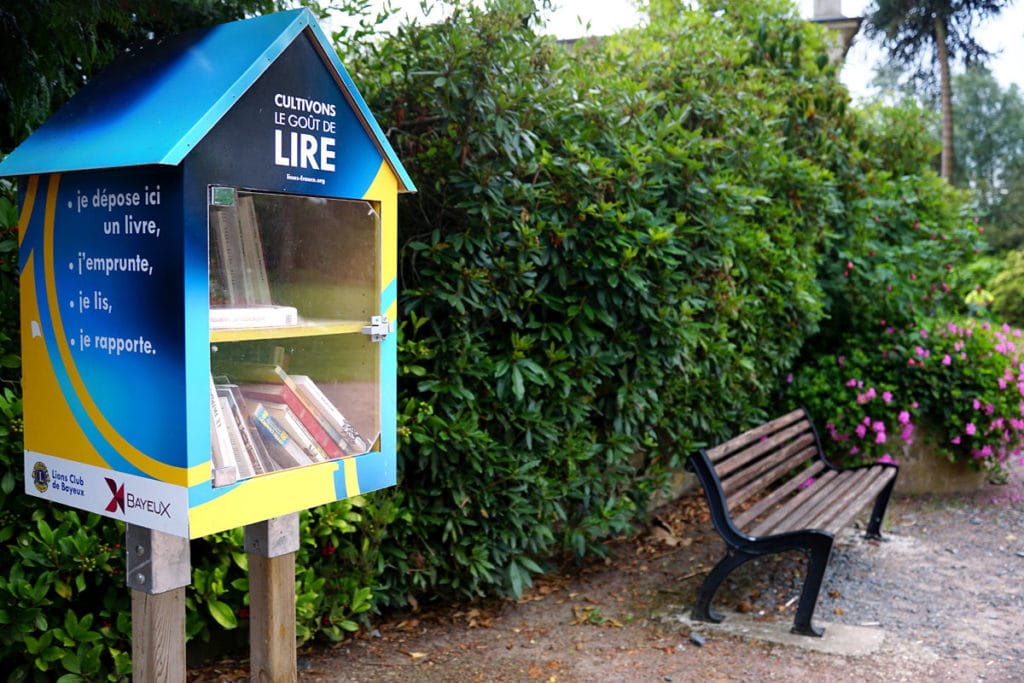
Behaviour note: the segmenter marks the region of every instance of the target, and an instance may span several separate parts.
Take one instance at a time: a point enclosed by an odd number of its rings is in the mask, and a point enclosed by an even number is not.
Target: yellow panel
[[[386,288],[394,283],[397,277],[397,181],[395,175],[386,163],[382,163],[375,179],[365,194],[364,199],[381,202],[381,247],[382,251],[381,278],[382,287]],[[391,320],[395,320],[397,316],[397,305],[389,308],[385,313]]]
[[[299,467],[247,480],[229,492],[213,500],[191,509],[189,536],[194,538],[229,529],[243,526],[300,510],[335,501],[338,497],[335,486],[335,473],[340,465],[336,460],[328,463]]]
[[[34,276],[35,254],[30,252],[20,281],[22,329],[22,360],[24,389],[25,449],[66,458],[101,467],[108,467],[81,429],[65,399],[52,368],[44,339],[38,327],[40,321]]]

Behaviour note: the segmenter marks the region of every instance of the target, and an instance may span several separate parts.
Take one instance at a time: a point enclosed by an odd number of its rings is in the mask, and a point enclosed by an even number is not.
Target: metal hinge
[[[367,326],[363,326],[361,330],[362,334],[370,336],[371,341],[376,342],[382,342],[394,329],[394,324],[384,315],[371,317],[371,325]]]

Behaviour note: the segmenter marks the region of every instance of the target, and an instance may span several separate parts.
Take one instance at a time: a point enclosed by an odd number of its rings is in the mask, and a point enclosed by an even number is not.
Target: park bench
[[[711,609],[712,600],[721,583],[734,569],[759,556],[793,550],[802,551],[808,558],[808,566],[792,629],[794,633],[821,637],[825,629],[812,626],[813,614],[836,533],[851,522],[867,504],[874,502],[866,532],[868,538],[881,539],[880,528],[898,473],[898,466],[890,463],[840,469],[827,462],[811,418],[802,408],[748,431],[717,446],[693,453],[686,464],[702,484],[714,526],[727,545],[726,554],[708,574],[700,589],[693,613],[694,619],[719,623],[723,617]]]

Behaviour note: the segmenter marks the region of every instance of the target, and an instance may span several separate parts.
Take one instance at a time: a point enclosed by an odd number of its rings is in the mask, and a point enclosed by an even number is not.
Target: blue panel
[[[36,213],[43,215],[44,202],[38,197],[21,249],[24,260],[32,256],[40,319],[36,323],[46,344],[51,366],[72,413],[103,459],[117,471],[142,475],[145,464],[141,456],[172,467],[183,467],[184,440],[180,410],[184,398],[180,370],[183,360],[180,237],[180,191],[175,170],[153,168],[114,172],[82,173],[60,179],[54,175],[47,184],[48,202],[52,202],[53,212],[36,221]],[[89,407],[94,407],[102,419],[94,419]]]

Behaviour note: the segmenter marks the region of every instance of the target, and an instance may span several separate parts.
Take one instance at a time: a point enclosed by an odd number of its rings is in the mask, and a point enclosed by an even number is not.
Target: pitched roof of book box
[[[0,177],[145,165],[178,165],[290,44],[304,31],[324,60],[368,134],[398,178],[399,191],[415,191],[415,187],[310,10],[302,8],[224,24],[171,37],[114,61],[0,163]]]

